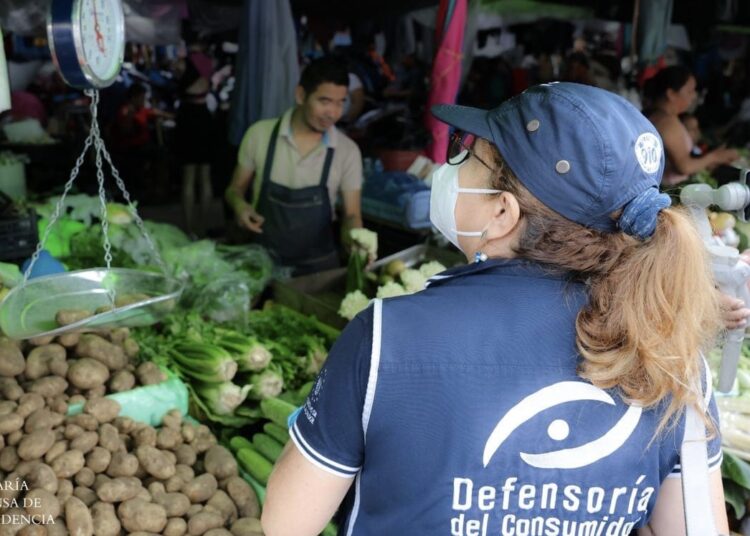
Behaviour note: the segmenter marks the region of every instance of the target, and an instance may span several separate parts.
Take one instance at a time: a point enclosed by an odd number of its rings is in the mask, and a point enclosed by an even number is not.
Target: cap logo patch
[[[660,167],[662,156],[662,149],[661,142],[655,134],[647,132],[640,135],[637,139],[635,145],[635,155],[641,168],[645,173],[652,174],[656,173]]]

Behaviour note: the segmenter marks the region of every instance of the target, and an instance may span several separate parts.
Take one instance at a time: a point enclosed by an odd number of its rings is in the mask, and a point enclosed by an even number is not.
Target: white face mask
[[[434,172],[432,179],[432,187],[430,203],[430,218],[432,223],[454,246],[463,251],[458,240],[458,236],[473,237],[480,237],[484,231],[470,232],[457,230],[455,215],[455,209],[459,193],[470,194],[488,194],[499,193],[499,190],[490,189],[460,188],[458,180],[459,170],[465,163],[458,165],[444,164]]]

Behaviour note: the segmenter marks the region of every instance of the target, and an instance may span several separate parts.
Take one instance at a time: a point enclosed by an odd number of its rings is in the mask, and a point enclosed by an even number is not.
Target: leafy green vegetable
[[[252,386],[248,385],[241,387],[230,382],[225,382],[217,384],[195,384],[194,389],[214,415],[233,415],[235,411],[245,400]]]

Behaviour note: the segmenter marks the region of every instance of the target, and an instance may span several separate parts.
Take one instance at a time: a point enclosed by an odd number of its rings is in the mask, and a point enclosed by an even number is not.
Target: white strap
[[[686,530],[687,536],[709,536],[718,535],[714,519],[709,485],[707,443],[705,424],[701,416],[691,404],[686,411],[686,417],[685,432],[681,449],[682,483]]]

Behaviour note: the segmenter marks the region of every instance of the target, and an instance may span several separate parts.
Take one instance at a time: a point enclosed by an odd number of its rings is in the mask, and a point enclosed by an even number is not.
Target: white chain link
[[[65,200],[76,179],[85,160],[85,156],[93,142],[93,138],[90,133],[85,142],[84,147],[71,172],[69,179],[65,185],[63,192],[57,203],[54,211],[48,222],[47,226],[40,241],[38,243],[36,249],[24,274],[23,284],[26,283],[48,239],[52,229],[59,219],[61,215],[62,210],[65,205]]]
[[[92,90],[86,90],[85,94],[91,98],[90,108],[92,117],[90,133],[85,141],[83,150],[76,162],[69,179],[50,219],[42,237],[38,244],[27,269],[24,274],[24,284],[26,283],[49,237],[52,228],[60,218],[62,209],[65,205],[65,200],[84,162],[86,154],[93,144],[96,156],[97,179],[99,187],[100,215],[103,234],[104,260],[109,271],[112,262],[111,245],[108,234],[109,226],[107,211],[106,193],[104,185],[103,157],[109,165],[113,176],[141,233],[144,237],[158,265],[165,275],[169,275],[168,270],[133,202],[127,189],[106,148],[102,138],[98,120],[99,92]],[[114,302],[114,293],[110,291],[110,299]]]

